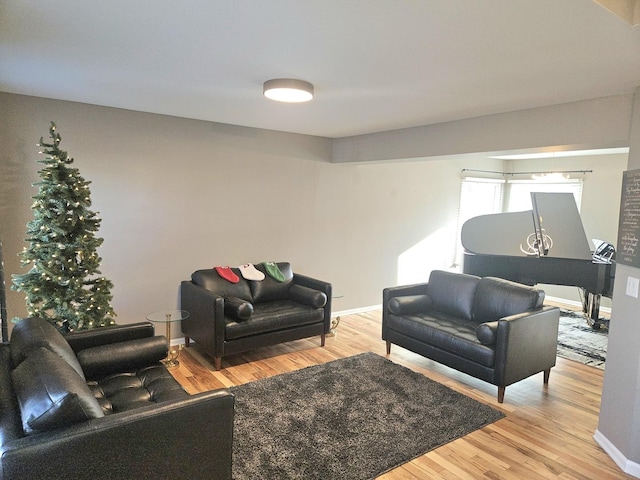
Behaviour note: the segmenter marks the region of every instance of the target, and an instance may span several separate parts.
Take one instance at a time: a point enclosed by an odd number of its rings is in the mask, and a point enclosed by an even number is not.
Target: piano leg
[[[584,288],[580,287],[580,289],[582,292],[581,298],[582,302],[582,310],[584,315],[590,315],[591,307],[591,293]]]
[[[594,324],[599,322],[599,312],[601,296],[600,294],[591,294],[592,297],[591,304],[592,305],[590,318],[594,321]]]
[[[590,292],[583,288],[581,288],[583,293],[582,298],[583,313],[587,319],[587,323],[594,329],[596,330],[600,329],[603,322],[599,316],[599,312],[601,297],[601,295]]]

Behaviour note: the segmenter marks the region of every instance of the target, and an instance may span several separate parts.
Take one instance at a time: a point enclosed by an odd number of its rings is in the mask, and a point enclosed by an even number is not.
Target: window
[[[457,268],[461,266],[463,249],[460,240],[461,229],[465,221],[476,216],[485,214],[498,213],[502,212],[503,208],[503,196],[505,181],[501,179],[479,178],[467,177],[462,179],[460,199],[457,223],[457,245],[454,253],[453,266]]]
[[[544,180],[508,180],[508,201],[506,211],[512,212],[530,210],[532,209],[531,198],[531,192],[573,193],[579,211],[580,211],[582,191],[582,180],[578,179],[572,179],[573,180],[553,181],[549,182]]]

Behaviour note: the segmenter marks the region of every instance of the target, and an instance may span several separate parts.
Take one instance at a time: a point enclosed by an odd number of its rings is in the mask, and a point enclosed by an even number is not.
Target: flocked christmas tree
[[[32,207],[34,219],[27,224],[27,240],[29,247],[20,252],[22,267],[32,266],[27,273],[13,276],[13,289],[26,293],[27,310],[30,316],[45,318],[63,333],[115,324],[115,314],[111,305],[113,284],[101,275],[99,270],[101,259],[96,251],[104,240],[95,236],[101,221],[90,208],[91,204],[89,184],[79,173],[77,168],[70,167],[74,160],[59,148],[61,138],[53,121],[49,130],[52,143],[45,143],[41,137],[39,146],[43,148],[41,152],[46,158],[37,162],[46,165],[38,172],[42,181],[34,184],[40,188]]]

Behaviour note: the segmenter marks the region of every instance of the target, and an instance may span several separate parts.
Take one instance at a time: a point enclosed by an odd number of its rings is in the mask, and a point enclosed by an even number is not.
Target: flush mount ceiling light
[[[314,88],[312,84],[303,80],[289,79],[273,79],[265,82],[263,86],[263,94],[269,99],[282,102],[297,103],[310,101],[313,97],[314,92]]]

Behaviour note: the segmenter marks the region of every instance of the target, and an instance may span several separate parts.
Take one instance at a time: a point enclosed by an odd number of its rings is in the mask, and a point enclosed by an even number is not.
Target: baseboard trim
[[[379,305],[374,305],[345,310],[340,311],[332,312],[332,317],[338,317],[343,315],[347,315],[363,313],[375,310],[381,310],[382,306],[381,304],[377,304]]]
[[[378,304],[376,305],[372,305],[334,312],[332,312],[332,317],[354,314],[363,313],[374,310],[382,310],[382,304]],[[566,305],[568,307],[572,307],[577,310],[582,310],[582,303],[578,301],[570,300],[558,297],[546,296],[545,299],[555,303]],[[602,306],[599,309],[603,312],[611,314],[611,308]]]
[[[558,297],[546,296],[545,299],[551,302],[562,304],[568,307],[572,307],[578,310],[582,310],[582,303],[577,301],[570,300]],[[604,307],[600,306],[600,311],[611,314],[611,307]]]
[[[640,464],[627,459],[619,450],[616,446],[611,443],[599,430],[596,430],[593,438],[600,446],[612,459],[620,468],[623,472],[631,475],[637,478],[640,478]]]

